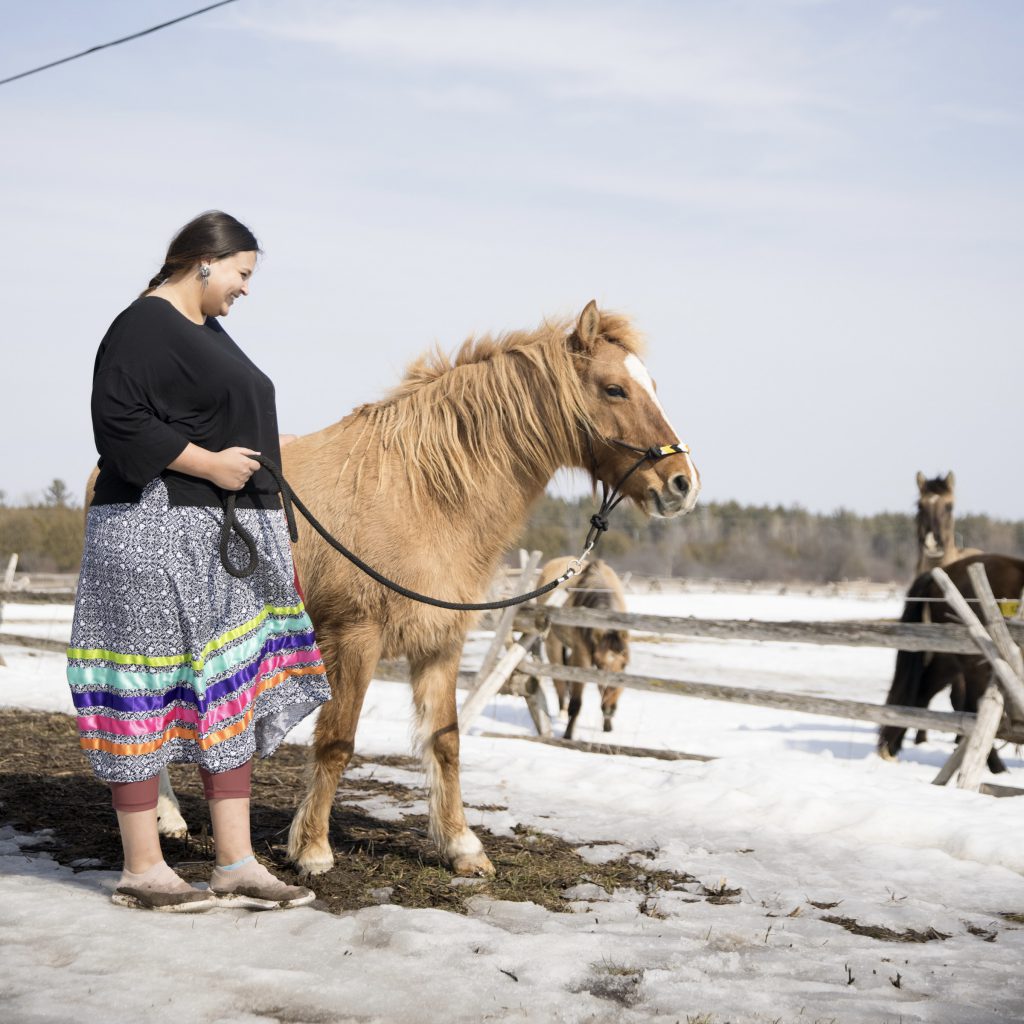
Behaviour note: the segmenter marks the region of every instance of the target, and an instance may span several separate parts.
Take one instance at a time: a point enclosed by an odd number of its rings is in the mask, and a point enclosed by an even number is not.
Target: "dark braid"
[[[240,252],[260,252],[258,243],[251,231],[233,217],[221,211],[214,210],[203,213],[184,226],[176,235],[170,244],[165,260],[158,273],[151,279],[147,289],[141,294],[145,295],[180,272],[188,270],[202,260],[214,260],[227,258]]]
[[[170,278],[176,272],[172,268],[169,263],[165,262],[162,266],[160,270],[150,281],[146,291],[151,291]]]

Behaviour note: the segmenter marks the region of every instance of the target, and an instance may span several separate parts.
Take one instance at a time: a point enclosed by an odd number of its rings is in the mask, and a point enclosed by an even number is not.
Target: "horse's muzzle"
[[[648,490],[654,514],[662,518],[671,518],[690,512],[695,505],[700,491],[700,483],[694,484],[685,474],[675,474],[666,481],[660,490],[649,486]]]

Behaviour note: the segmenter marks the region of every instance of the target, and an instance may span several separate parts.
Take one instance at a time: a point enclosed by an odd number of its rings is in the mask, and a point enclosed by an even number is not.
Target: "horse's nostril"
[[[690,489],[690,482],[688,478],[681,473],[671,478],[670,485],[679,495],[685,497]]]

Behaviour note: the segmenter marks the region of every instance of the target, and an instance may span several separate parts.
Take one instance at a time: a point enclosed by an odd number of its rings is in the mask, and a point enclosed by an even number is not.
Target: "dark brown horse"
[[[628,630],[579,627],[554,624],[544,642],[549,662],[613,672],[624,672],[629,660]],[[572,581],[565,607],[571,607],[618,611],[626,611],[625,596],[618,576],[608,564],[598,558],[589,563],[583,573]],[[554,680],[560,712],[567,709],[568,719],[564,737],[571,740],[581,707],[584,683]],[[610,733],[622,687],[599,685],[604,731]],[[573,559],[563,557],[550,560],[543,568],[540,584],[545,584],[560,577]]]
[[[919,556],[916,571],[918,575],[936,567],[944,567],[966,556],[981,553],[978,549],[961,549],[957,547],[954,518],[955,476],[950,470],[945,477],[927,478],[919,471],[916,478],[919,494],[917,506],[916,523]]]
[[[954,517],[955,479],[951,470],[946,476],[927,479],[921,471],[917,473],[918,500],[915,525],[918,543],[917,576],[936,567],[945,567],[965,556],[981,553],[979,549],[961,549],[957,546]],[[946,661],[937,665],[928,675],[937,691],[958,685],[960,673],[956,661]],[[927,652],[925,656],[925,668],[934,659],[944,659],[942,654]],[[927,738],[927,730],[917,730],[915,743],[924,743]],[[930,621],[926,606],[922,622]]]
[[[979,700],[989,683],[992,671],[987,661],[978,655],[933,654],[927,657],[930,652],[898,651],[892,684],[886,700],[886,704],[926,708],[933,697],[947,686],[951,686],[951,702],[957,711],[976,712]],[[978,563],[983,565],[994,595],[1000,600],[1018,601],[1024,589],[1024,560],[1002,555],[982,554],[965,557],[944,568],[957,589],[970,601],[976,597],[967,570],[970,565]],[[956,615],[944,600],[941,589],[928,572],[918,577],[909,589],[901,621],[909,623],[924,622],[926,608],[929,621],[937,623],[958,622]],[[879,732],[878,751],[884,758],[895,759],[901,747],[906,728],[884,725]],[[994,749],[988,755],[988,765],[993,774],[1005,771],[1005,766]]]

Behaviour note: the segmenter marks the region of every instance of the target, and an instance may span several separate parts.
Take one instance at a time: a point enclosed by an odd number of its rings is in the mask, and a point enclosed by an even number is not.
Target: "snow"
[[[751,1021],[936,1022],[979,1024],[1024,1020],[1024,927],[999,915],[1024,912],[1024,798],[1000,799],[927,785],[951,749],[950,737],[935,733],[893,765],[874,756],[874,728],[864,723],[636,691],[623,693],[612,736],[602,733],[596,694],[588,689],[577,737],[711,755],[707,762],[597,755],[517,741],[532,730],[521,698],[496,697],[462,745],[462,782],[466,803],[507,809],[466,811],[471,823],[501,834],[520,824],[564,836],[593,861],[632,853],[654,868],[688,872],[699,884],[657,897],[654,916],[642,913],[637,892],[608,893],[585,883],[568,892],[574,914],[473,896],[469,916],[383,904],[340,916],[309,909],[262,915],[226,909],[192,917],[155,916],[114,907],[104,898],[117,880],[113,872],[71,871],[32,847],[41,839],[0,828],[0,969],[5,1021],[363,1021],[703,1021],[719,1024]],[[888,688],[894,653],[880,650],[732,641],[691,640],[633,644],[631,669],[636,672],[881,702]],[[898,600],[766,593],[632,595],[631,611],[720,618],[829,619],[895,617]],[[3,647],[0,704],[71,712],[61,657]],[[366,756],[408,752],[410,702],[406,686],[377,682],[368,695],[357,743]],[[70,608],[10,605],[5,610],[4,630],[54,638],[67,637]],[[870,926],[947,934],[947,939],[903,944],[852,933],[822,918],[830,915]],[[715,904],[700,896],[701,887],[740,890],[733,903]],[[415,772],[373,765],[375,777],[420,782]],[[991,780],[1013,785],[1024,763],[1006,749],[1011,775]],[[477,634],[467,645],[467,664],[481,656],[486,638]],[[290,738],[307,742],[312,728],[307,721]]]

